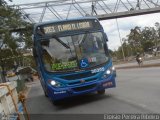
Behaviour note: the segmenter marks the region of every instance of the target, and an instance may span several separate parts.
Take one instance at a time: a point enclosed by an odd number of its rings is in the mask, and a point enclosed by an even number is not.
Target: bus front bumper
[[[70,97],[80,95],[89,93],[94,92],[101,90],[107,89],[108,88],[112,88],[116,86],[115,79],[115,74],[110,75],[108,78],[101,80],[97,80],[93,82],[89,82],[83,83],[77,86],[77,85],[73,87],[59,88],[52,87],[50,84],[48,87],[48,92],[47,90],[48,95],[51,99],[51,100],[55,101]]]

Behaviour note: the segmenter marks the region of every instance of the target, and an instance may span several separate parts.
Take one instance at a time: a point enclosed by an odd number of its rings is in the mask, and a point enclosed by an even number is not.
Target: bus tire
[[[48,95],[46,91],[44,91],[45,97],[48,97]]]
[[[105,89],[101,90],[98,90],[97,93],[101,95],[104,94],[105,94]]]
[[[57,106],[60,105],[60,101],[56,100],[57,101],[53,100],[52,101],[53,105]]]

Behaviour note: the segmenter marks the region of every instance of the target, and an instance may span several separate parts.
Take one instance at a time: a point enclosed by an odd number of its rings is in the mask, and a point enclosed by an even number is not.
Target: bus
[[[106,34],[104,31],[102,26],[97,18],[91,17],[82,17],[84,18],[66,20],[52,21],[54,22],[39,23],[34,26],[34,35],[33,37],[34,41],[33,54],[36,61],[38,73],[39,75],[41,84],[45,94],[48,97],[55,103],[62,99],[70,97],[89,93],[96,92],[100,94],[104,94],[106,89],[115,87],[116,85],[115,79],[116,75],[116,71],[112,64],[112,60],[110,55],[109,55],[107,43],[108,39]]]

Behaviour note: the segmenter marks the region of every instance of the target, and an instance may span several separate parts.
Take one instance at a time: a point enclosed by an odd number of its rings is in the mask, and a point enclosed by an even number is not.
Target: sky
[[[119,18],[117,19],[119,31],[120,31],[120,35],[121,39],[126,37],[130,32],[131,29],[136,27],[137,26],[141,27],[141,29],[142,29],[147,26],[148,27],[155,27],[155,23],[158,22],[160,22],[160,13],[156,13],[154,14],[150,14],[138,16],[131,17]],[[102,26],[103,24],[104,29],[108,36],[109,41],[108,44],[109,48],[113,50],[119,49],[118,48],[121,44],[118,31],[116,21],[116,19],[111,19],[113,20],[107,20],[101,21]]]
[[[136,16],[131,17],[119,18],[117,20],[118,24],[118,28],[117,27],[116,19],[106,20],[100,21],[107,35],[109,40],[108,43],[108,47],[112,50],[117,50],[120,45],[121,45],[120,38],[123,39],[121,38],[126,38],[126,36],[130,33],[130,29],[131,29],[137,26],[141,27],[143,29],[145,26],[150,27],[154,27],[156,22],[160,22],[160,13],[153,13],[155,14],[151,14]],[[30,3],[39,2],[50,1],[48,0],[26,0],[28,1],[20,0],[12,0],[13,2],[8,4],[19,4]],[[119,36],[118,29],[119,28],[120,33],[120,37]]]

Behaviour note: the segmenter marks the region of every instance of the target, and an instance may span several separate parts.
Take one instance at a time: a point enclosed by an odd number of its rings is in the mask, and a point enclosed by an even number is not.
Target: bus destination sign
[[[56,25],[56,24],[45,26],[43,27],[45,35],[46,34],[56,33],[60,32],[71,31],[75,30],[88,29],[92,27],[92,23],[88,21],[83,21],[81,22],[70,23],[60,24]]]

